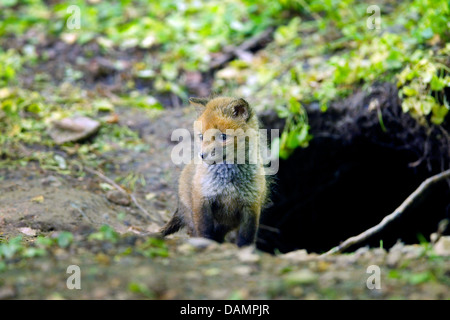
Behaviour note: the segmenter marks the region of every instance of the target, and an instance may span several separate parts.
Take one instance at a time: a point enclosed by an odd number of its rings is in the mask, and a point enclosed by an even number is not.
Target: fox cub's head
[[[190,103],[198,107],[201,111],[201,115],[194,124],[194,131],[196,142],[201,147],[198,155],[206,164],[229,163],[241,164],[244,163],[256,163],[256,153],[258,142],[258,121],[253,111],[247,102],[241,98],[219,97],[211,100],[200,98],[190,98]]]

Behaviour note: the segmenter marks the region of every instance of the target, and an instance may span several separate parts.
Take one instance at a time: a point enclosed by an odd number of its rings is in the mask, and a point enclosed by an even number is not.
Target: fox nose
[[[204,153],[200,152],[199,155],[200,158],[203,159],[204,159],[205,155]]]

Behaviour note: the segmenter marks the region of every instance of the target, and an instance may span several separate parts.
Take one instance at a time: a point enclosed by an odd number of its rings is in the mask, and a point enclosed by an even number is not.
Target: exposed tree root
[[[370,237],[376,233],[380,231],[388,224],[395,219],[399,217],[412,202],[417,198],[431,185],[435,183],[444,179],[450,178],[450,169],[430,177],[421,183],[419,187],[392,213],[385,217],[383,219],[380,223],[356,236],[351,237],[346,240],[338,246],[333,248],[327,252],[322,255],[325,256],[334,254],[342,252],[346,249],[353,245],[368,239]]]
[[[129,194],[128,192],[115,182],[100,172],[96,170],[92,169],[88,167],[83,167],[84,171],[88,172],[97,176],[106,182],[112,185],[113,187],[122,192],[129,195],[130,198],[136,207],[145,214],[145,218],[150,220],[160,225],[164,225],[163,224],[162,218],[158,215],[159,216],[154,216],[149,213],[146,209],[141,206],[133,194]]]

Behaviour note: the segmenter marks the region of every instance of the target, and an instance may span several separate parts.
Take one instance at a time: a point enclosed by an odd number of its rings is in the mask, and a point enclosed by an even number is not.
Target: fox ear
[[[196,98],[192,97],[194,98],[189,98],[189,103],[197,107],[205,107],[206,105],[209,101],[207,98]]]
[[[235,100],[231,102],[229,106],[227,107],[229,115],[230,115],[234,118],[241,118],[245,120],[246,121],[251,118],[252,111],[248,103],[248,102],[241,98]]]

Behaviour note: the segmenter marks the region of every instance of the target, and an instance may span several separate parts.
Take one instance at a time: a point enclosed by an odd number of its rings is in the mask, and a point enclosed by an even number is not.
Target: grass
[[[400,3],[380,2],[381,29],[369,29],[366,24],[371,15],[367,13],[367,4],[352,0],[337,1],[305,0],[255,1],[251,0],[150,2],[142,0],[98,1],[77,0],[70,3],[80,14],[70,10],[67,2],[55,1],[48,4],[42,0],[5,0],[0,3],[0,94],[0,145],[38,144],[50,147],[56,146],[45,132],[52,121],[76,114],[102,118],[103,127],[99,135],[89,147],[89,154],[101,153],[112,148],[115,142],[137,139],[127,128],[108,123],[108,116],[113,116],[116,108],[123,106],[141,108],[154,112],[160,111],[162,106],[157,97],[161,95],[175,95],[185,101],[189,95],[187,73],[192,72],[208,72],[211,61],[229,47],[237,45],[271,26],[277,26],[273,42],[250,59],[237,59],[215,74],[213,89],[218,93],[230,93],[256,101],[260,109],[274,109],[280,117],[286,119],[286,128],[274,146],[279,146],[281,158],[286,158],[298,147],[306,147],[312,138],[304,106],[316,104],[324,113],[332,101],[342,98],[357,90],[364,90],[375,82],[388,81],[397,83],[404,113],[409,113],[425,126],[439,126],[445,121],[450,107],[443,91],[450,86],[449,65],[450,48],[449,41],[450,8],[447,0],[430,1],[411,0]],[[120,86],[107,95],[89,87],[86,79],[91,77],[90,62],[97,57],[107,58],[110,77],[122,76]],[[67,54],[51,50],[57,42],[73,50],[80,47],[82,53],[74,62],[64,58],[64,74],[60,79],[39,65],[50,67],[56,55]],[[18,158],[23,162],[39,161],[53,169],[53,153]],[[87,159],[81,146],[76,152],[78,157]],[[2,151],[2,158],[15,158],[7,151]],[[65,145],[62,149],[73,150],[76,145]],[[80,28],[70,28],[79,22]],[[380,117],[380,125],[385,129]]]

